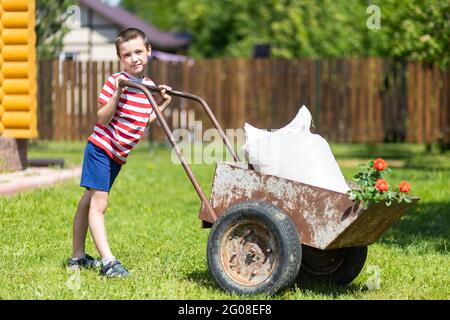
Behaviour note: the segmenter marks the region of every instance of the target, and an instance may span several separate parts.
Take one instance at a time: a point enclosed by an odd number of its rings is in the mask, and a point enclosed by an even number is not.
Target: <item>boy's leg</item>
[[[79,202],[76,214],[73,221],[73,245],[72,258],[82,258],[85,254],[85,243],[88,225],[89,208],[90,206],[91,196],[90,191],[86,190]]]
[[[102,259],[108,258],[113,256],[108,243],[105,225],[104,217],[108,202],[109,192],[92,189],[90,191],[91,199],[89,211],[89,227],[94,241],[98,251]]]

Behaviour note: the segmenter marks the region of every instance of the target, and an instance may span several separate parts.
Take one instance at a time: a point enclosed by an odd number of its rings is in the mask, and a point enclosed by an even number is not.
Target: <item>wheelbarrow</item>
[[[300,283],[318,281],[342,285],[349,284],[359,275],[367,259],[368,246],[378,240],[389,227],[398,220],[409,207],[417,202],[420,198],[413,198],[411,203],[394,203],[388,206],[383,202],[372,204],[365,210],[360,203],[349,200],[348,195],[271,175],[260,174],[249,165],[240,160],[208,105],[201,97],[188,93],[171,90],[168,94],[198,102],[205,110],[235,161],[216,163],[210,199],[207,198],[182,154],[168,125],[158,108],[154,107],[154,111],[201,201],[199,216],[203,228],[211,228],[207,245],[207,259],[209,270],[219,286],[229,292],[243,295],[272,294],[291,285],[296,281]],[[119,84],[143,90],[152,106],[157,106],[150,91],[160,91],[157,87],[121,80]]]

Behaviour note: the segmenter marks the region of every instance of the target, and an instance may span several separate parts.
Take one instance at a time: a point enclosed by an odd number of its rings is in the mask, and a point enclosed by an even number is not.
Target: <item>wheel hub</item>
[[[223,239],[221,249],[221,257],[225,272],[235,281],[243,285],[253,286],[263,282],[270,277],[272,273],[277,260],[277,250],[275,238],[267,228],[256,221],[242,221],[230,227]]]

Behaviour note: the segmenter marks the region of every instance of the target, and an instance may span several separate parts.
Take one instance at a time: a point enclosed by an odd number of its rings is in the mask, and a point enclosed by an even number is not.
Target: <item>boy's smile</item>
[[[145,46],[145,41],[140,37],[138,37],[125,42],[120,45],[120,60],[124,67],[125,71],[131,75],[139,78],[144,76],[145,70],[151,50]]]

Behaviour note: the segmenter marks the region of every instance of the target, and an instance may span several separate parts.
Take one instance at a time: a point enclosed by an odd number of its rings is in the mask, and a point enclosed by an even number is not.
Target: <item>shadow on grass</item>
[[[450,202],[437,202],[435,203],[420,203],[408,210],[403,217],[390,228],[380,240],[380,243],[391,245],[396,245],[405,248],[417,246],[426,249],[432,249],[441,253],[448,253],[447,245],[449,245],[450,235],[449,231],[450,223]]]
[[[316,295],[319,294],[327,297],[333,299],[337,299],[341,296],[353,295],[357,293],[363,293],[370,290],[367,287],[356,284],[350,283],[351,284],[341,286],[330,283],[316,282],[308,281],[304,281],[301,283],[297,283],[295,288],[303,293],[307,293],[310,292]]]
[[[343,295],[351,295],[357,293],[362,293],[369,290],[356,284],[351,284],[344,286],[338,286],[331,283],[325,283],[305,281],[301,283],[296,282],[289,287],[269,297],[276,299],[284,299],[285,294],[289,291],[295,294],[296,292],[305,293],[311,292],[313,294],[319,294],[328,297],[332,299],[336,299]],[[187,275],[186,279],[196,283],[206,289],[211,290],[216,290],[224,292],[214,280],[209,270],[197,270]],[[263,295],[259,295],[256,297],[265,296]]]
[[[361,143],[353,143],[337,144],[335,143],[330,145],[334,154],[343,158],[352,158],[359,157],[363,158],[372,157],[382,157],[387,159],[392,158],[402,159],[420,155],[430,155],[428,154],[441,155],[450,154],[450,151],[441,152],[437,146],[433,146],[431,149],[427,149],[425,145],[419,144],[397,143],[367,144]]]
[[[450,173],[450,163],[448,160],[449,157],[446,154],[445,156],[441,155],[432,154],[426,153],[428,154],[422,154],[410,157],[406,159],[403,168],[408,169],[424,171],[446,171]]]
[[[381,157],[387,160],[392,159],[407,159],[418,155],[425,154],[425,148],[420,145],[396,144],[348,144],[342,145],[336,144],[332,146],[333,153],[337,158],[341,159],[372,158]]]
[[[200,286],[206,289],[211,290],[222,290],[219,286],[214,280],[209,270],[207,269],[205,270],[197,270],[190,273],[186,275],[186,279],[189,281],[194,282]]]

